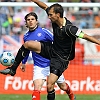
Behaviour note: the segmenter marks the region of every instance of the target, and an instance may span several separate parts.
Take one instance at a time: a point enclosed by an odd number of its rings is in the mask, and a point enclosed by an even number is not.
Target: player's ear
[[[56,14],[58,18],[60,17],[60,13],[58,13]]]

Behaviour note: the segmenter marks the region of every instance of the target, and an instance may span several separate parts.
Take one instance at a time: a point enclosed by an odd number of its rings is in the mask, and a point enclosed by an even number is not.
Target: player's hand
[[[25,68],[26,68],[25,64],[22,64],[20,67],[21,71],[24,72],[25,72]]]

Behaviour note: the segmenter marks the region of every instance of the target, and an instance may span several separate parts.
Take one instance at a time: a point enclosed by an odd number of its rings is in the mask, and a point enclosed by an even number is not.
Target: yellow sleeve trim
[[[79,38],[83,38],[84,34],[85,33],[81,32],[80,31]]]

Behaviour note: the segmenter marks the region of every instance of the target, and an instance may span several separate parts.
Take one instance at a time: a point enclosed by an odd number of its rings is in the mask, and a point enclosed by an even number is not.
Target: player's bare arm
[[[97,39],[93,37],[86,34],[84,34],[83,37],[83,39],[85,39],[93,43],[99,44],[100,46],[100,41]]]
[[[38,0],[30,0],[35,3],[41,8],[45,10],[49,7],[45,4],[45,3]]]

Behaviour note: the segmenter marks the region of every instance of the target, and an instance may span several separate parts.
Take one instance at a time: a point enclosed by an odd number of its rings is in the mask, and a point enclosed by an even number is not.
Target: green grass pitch
[[[27,94],[23,95],[18,95],[20,94],[16,95],[15,94],[13,95],[14,94],[7,95],[9,94],[3,95],[5,94],[0,94],[0,100],[32,100],[31,97],[31,95],[25,95]],[[76,100],[100,100],[100,95],[76,95]],[[56,95],[56,100],[69,100],[68,96],[64,94],[65,95]],[[46,95],[41,95],[41,100],[46,100]]]

